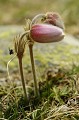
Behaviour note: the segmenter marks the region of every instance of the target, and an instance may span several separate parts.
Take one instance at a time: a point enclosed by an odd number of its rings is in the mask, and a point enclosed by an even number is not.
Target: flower
[[[64,37],[64,33],[62,29],[56,26],[54,26],[50,24],[35,24],[37,25],[33,25],[30,31],[30,36],[32,39],[33,40],[40,43],[45,43],[56,42],[61,41]]]
[[[22,36],[19,36],[19,35],[15,37],[14,40],[14,47],[15,53],[16,53],[18,58],[23,58],[24,52],[25,52],[26,42],[27,42],[26,39],[22,38]]]
[[[54,12],[49,12],[47,13],[46,14],[46,20],[45,18],[44,23],[46,23],[54,25],[59,27],[63,29],[64,29],[64,24],[59,14]]]

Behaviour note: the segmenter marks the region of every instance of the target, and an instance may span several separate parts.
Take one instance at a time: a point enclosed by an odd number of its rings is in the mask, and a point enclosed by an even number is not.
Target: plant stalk
[[[25,84],[23,72],[22,62],[22,58],[19,58],[19,66],[21,78],[23,88],[24,92],[25,99],[27,99],[27,94]]]
[[[29,46],[30,56],[32,69],[34,82],[34,92],[35,96],[39,96],[38,86],[36,78],[35,65],[34,64],[33,51],[33,44],[29,44]]]
[[[39,14],[35,16],[32,20],[30,27],[32,27],[32,25],[36,23],[38,20],[39,19],[46,17],[45,16],[45,14]]]

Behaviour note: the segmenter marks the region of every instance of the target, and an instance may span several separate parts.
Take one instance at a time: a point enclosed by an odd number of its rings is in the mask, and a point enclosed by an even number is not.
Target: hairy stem
[[[37,22],[38,20],[38,19],[42,18],[41,19],[45,17],[45,14],[39,14],[37,15],[32,19],[31,26]]]
[[[30,30],[29,30],[25,32],[21,35],[20,40],[24,38],[24,36],[29,34]]]
[[[31,44],[29,44],[30,57],[31,61],[32,69],[34,82],[34,92],[35,96],[39,96],[38,85],[37,84],[36,75],[34,62],[33,53],[33,45]]]
[[[12,80],[10,78],[9,69],[9,65],[12,60],[16,57],[16,55],[10,59],[7,64],[7,71],[9,80]]]
[[[20,72],[22,83],[23,88],[25,97],[27,100],[27,94],[25,84],[23,72],[22,62],[22,58],[19,58],[19,66]]]

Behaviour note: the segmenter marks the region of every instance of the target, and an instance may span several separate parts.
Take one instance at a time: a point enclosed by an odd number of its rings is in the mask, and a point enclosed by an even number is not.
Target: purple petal
[[[35,41],[40,43],[44,43],[57,42],[63,39],[64,37],[64,33],[62,29],[58,27],[48,24],[37,24],[33,26],[32,27],[32,28],[30,32],[30,37]]]

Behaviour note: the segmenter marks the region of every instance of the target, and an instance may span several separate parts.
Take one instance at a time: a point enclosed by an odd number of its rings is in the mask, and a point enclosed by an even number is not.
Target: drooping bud
[[[64,37],[64,33],[62,29],[56,26],[54,26],[50,24],[37,24],[33,26],[32,27],[30,31],[30,37],[35,41],[41,43],[45,43],[56,42],[61,41]]]
[[[51,24],[59,27],[63,29],[64,29],[64,24],[59,14],[54,12],[50,12],[46,13],[46,18],[44,22],[45,23]]]

